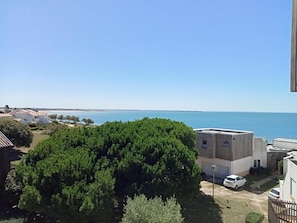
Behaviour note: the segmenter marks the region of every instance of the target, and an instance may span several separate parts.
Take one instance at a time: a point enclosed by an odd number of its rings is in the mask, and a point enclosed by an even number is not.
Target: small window
[[[294,196],[293,191],[296,187],[296,183],[294,179],[292,178],[290,178],[290,195],[293,196]]]
[[[202,142],[202,146],[205,147],[207,147],[207,140],[203,140]]]
[[[225,147],[229,147],[229,142],[228,141],[224,141],[223,146]]]
[[[257,168],[255,167],[260,167],[261,165],[261,161],[259,160],[254,160],[254,167]]]

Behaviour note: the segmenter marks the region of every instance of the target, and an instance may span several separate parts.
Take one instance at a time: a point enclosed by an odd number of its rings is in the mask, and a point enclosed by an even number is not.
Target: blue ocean
[[[146,117],[153,118],[164,118],[182,122],[193,128],[220,128],[242,130],[253,131],[255,137],[264,137],[270,144],[276,138],[286,138],[297,139],[297,113],[276,113],[254,112],[218,112],[184,111],[154,111],[132,110],[113,110],[91,111],[80,111],[73,110],[69,111],[47,111],[48,114],[69,115],[79,116],[80,120],[84,118],[91,118],[97,126],[108,121],[132,121]]]

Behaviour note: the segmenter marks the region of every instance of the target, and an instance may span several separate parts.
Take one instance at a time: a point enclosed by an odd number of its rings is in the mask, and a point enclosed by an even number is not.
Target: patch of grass
[[[265,183],[260,186],[260,190],[264,192],[278,186],[279,184],[280,183],[276,180],[273,180],[269,181]]]
[[[184,196],[182,201],[178,199],[178,201],[182,206],[182,213],[185,218],[185,223],[209,222],[228,223],[232,223],[245,222],[246,215],[250,212],[256,212],[260,213],[264,215],[263,223],[268,223],[267,215],[268,207],[267,203],[267,199],[263,198],[263,199],[256,198],[256,195],[245,190],[233,191],[235,190],[226,190],[221,186],[215,184],[215,188],[214,199],[212,196],[212,184],[206,181],[201,185],[202,189],[201,194],[198,194],[194,197],[188,198]]]
[[[182,206],[182,213],[184,218],[185,218],[184,222],[187,223],[205,222],[212,223],[232,223],[245,222],[246,215],[250,212],[254,212],[258,211],[258,207],[256,206],[249,200],[236,199],[236,197],[229,198],[218,196],[213,199],[213,197],[209,195],[201,195],[194,198],[190,198],[179,201]]]
[[[247,180],[247,184],[246,182],[245,186],[248,187],[255,182],[259,181],[269,176],[269,174],[265,174],[261,175],[248,175],[245,177]]]
[[[220,207],[222,212],[222,216],[223,222],[233,223],[244,222],[245,222],[246,214],[250,212],[257,211],[259,207],[254,206],[249,200],[243,200],[237,199],[233,196],[230,200],[225,197],[217,197],[216,200]]]
[[[207,223],[223,223],[222,216],[222,212],[220,207],[213,198],[212,196],[206,195],[200,195],[195,197],[183,199],[182,201],[179,201],[182,207],[182,212],[184,219],[185,217],[184,223],[209,222]]]
[[[36,148],[34,147],[40,142],[50,137],[49,136],[49,135],[42,134],[44,133],[40,131],[33,131],[33,140],[30,146],[30,149]]]
[[[185,218],[185,223],[207,222],[214,223],[232,223],[245,222],[246,215],[250,212],[259,211],[258,205],[254,205],[250,198],[243,200],[239,197],[233,196],[228,197],[224,196],[216,196],[216,194],[214,199],[211,195],[202,195],[202,194],[193,198],[186,198],[181,201],[179,201],[183,208],[182,213]],[[266,201],[263,201],[263,206],[267,206]]]
[[[30,147],[20,147],[19,149],[23,152],[27,153],[30,150],[34,149],[38,143],[50,137],[49,136],[49,135],[44,134],[42,131],[33,131],[33,139],[31,145],[30,143]]]
[[[34,149],[38,143],[50,137],[49,136],[49,135],[44,134],[42,131],[33,131],[33,139],[31,144],[30,147],[20,147],[13,151],[17,154],[13,154],[20,157],[11,160],[11,167],[14,167],[19,164],[21,158],[20,158],[23,155],[27,153],[29,152],[27,151]]]

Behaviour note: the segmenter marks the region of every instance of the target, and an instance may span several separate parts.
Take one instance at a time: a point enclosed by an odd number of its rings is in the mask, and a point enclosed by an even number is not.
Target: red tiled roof
[[[14,147],[12,146],[14,146],[12,142],[0,131],[0,148]]]

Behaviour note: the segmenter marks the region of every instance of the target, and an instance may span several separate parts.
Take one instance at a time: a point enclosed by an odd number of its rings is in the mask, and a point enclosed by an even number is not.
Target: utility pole
[[[291,40],[291,92],[297,92],[297,0],[292,0],[292,21]]]
[[[211,165],[212,169],[213,181],[212,179],[213,182],[213,186],[212,191],[213,199],[214,197],[214,191],[215,177],[215,173],[216,165],[213,164]]]

